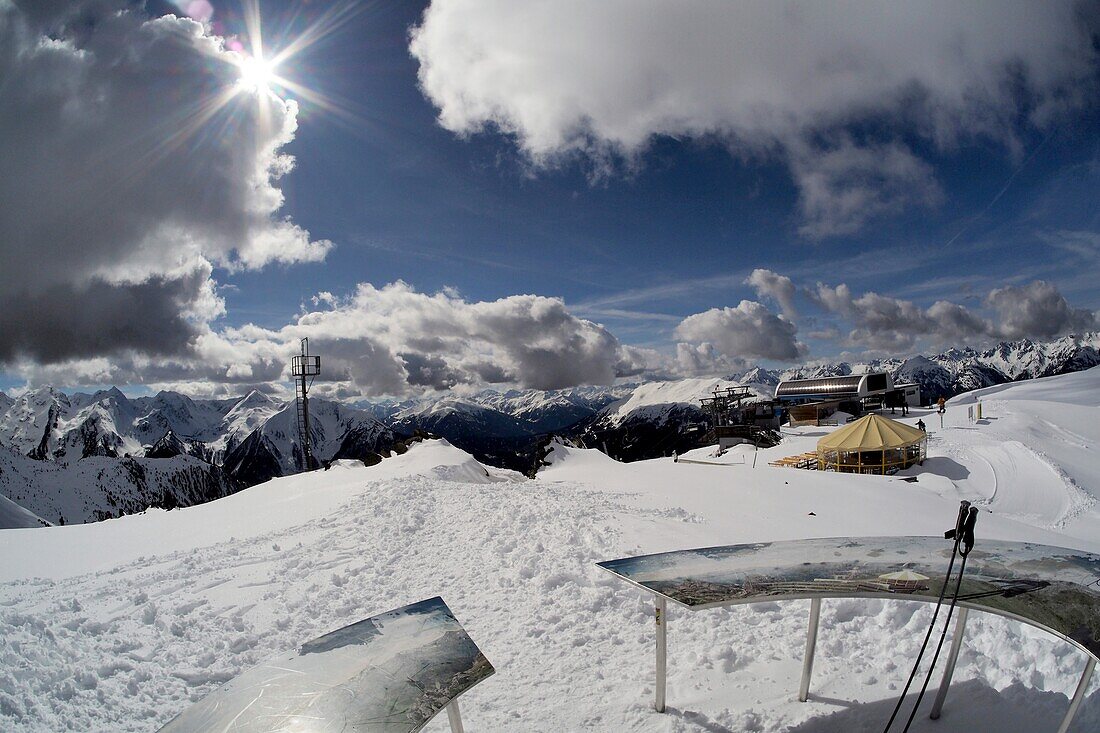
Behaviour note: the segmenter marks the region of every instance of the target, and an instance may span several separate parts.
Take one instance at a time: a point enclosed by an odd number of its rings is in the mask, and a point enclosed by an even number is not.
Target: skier
[[[926,432],[926,427],[923,421],[924,420],[918,420],[916,427],[923,432]]]

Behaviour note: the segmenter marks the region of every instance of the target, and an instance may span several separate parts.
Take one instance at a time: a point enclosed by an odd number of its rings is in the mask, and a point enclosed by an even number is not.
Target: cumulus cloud
[[[707,342],[695,344],[681,342],[676,345],[675,362],[676,369],[679,374],[691,376],[726,374],[745,369],[747,363],[742,359],[731,357],[721,352],[714,344]]]
[[[962,306],[942,301],[925,310],[910,301],[868,292],[857,297],[848,285],[829,286],[818,282],[816,290],[809,293],[818,304],[827,310],[844,316],[854,326],[845,339],[848,345],[863,346],[876,350],[895,353],[911,349],[920,337],[935,335],[940,343],[956,338],[970,338],[988,335],[989,325]]]
[[[293,166],[293,159],[279,151],[296,133],[296,104],[238,86],[240,58],[196,20],[173,17],[149,18],[139,7],[123,0],[89,0],[69,3],[0,2],[0,158],[4,163],[0,194],[0,359],[10,363],[21,358],[49,361],[122,353],[182,354],[195,348],[205,322],[223,311],[209,275],[213,264],[237,269],[322,259],[331,244],[311,240],[307,232],[277,213],[284,200],[276,184]]]
[[[742,300],[737,307],[715,308],[686,317],[676,328],[673,335],[680,341],[711,344],[720,353],[734,359],[756,358],[780,361],[793,361],[805,355],[806,349],[796,338],[797,327],[789,320],[770,311],[766,306],[754,301]]]
[[[700,0],[687,12],[676,0],[540,0],[433,0],[411,37],[410,51],[418,61],[421,90],[438,109],[440,125],[462,136],[495,129],[511,136],[535,166],[550,165],[579,154],[601,166],[618,157],[635,158],[657,135],[723,139],[736,154],[786,160],[799,191],[803,233],[814,238],[853,232],[873,217],[911,205],[932,205],[942,196],[931,171],[905,139],[947,150],[965,138],[985,137],[1015,150],[1021,125],[1045,125],[1089,94],[1097,56],[1090,35],[1096,24],[1088,5],[1070,0],[1052,1],[853,3],[739,2]]]
[[[778,303],[784,315],[789,319],[795,319],[798,315],[795,303],[797,288],[789,277],[779,274],[767,269],[756,268],[744,282],[753,288],[759,297],[769,297]]]
[[[814,291],[805,291],[809,297],[826,310],[844,317],[853,327],[845,339],[848,344],[894,353],[911,349],[923,337],[933,344],[939,345],[995,338],[1053,338],[1072,332],[1088,331],[1100,327],[1100,319],[1094,311],[1072,307],[1053,284],[1043,281],[1035,281],[1022,286],[1008,286],[992,290],[983,302],[992,312],[992,318],[960,304],[944,300],[937,301],[927,308],[922,308],[910,301],[868,292],[858,296],[845,284],[831,286],[819,283]]]
[[[1012,339],[1025,337],[1034,338],[1049,338],[1069,332],[1080,332],[1100,328],[1100,316],[1094,311],[1073,308],[1055,286],[1045,281],[1034,281],[1024,286],[1008,286],[992,290],[986,298],[986,303],[997,312],[996,329],[999,336]]]

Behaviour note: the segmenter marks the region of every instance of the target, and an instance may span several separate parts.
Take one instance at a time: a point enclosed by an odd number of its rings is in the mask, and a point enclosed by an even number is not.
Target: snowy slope
[[[168,512],[157,510],[91,525],[0,531],[0,728],[6,731],[87,730],[152,731],[196,698],[266,657],[352,621],[439,593],[499,671],[462,698],[467,729],[499,731],[756,731],[762,733],[880,730],[932,612],[926,604],[875,600],[825,600],[810,702],[795,702],[806,619],[806,602],[775,603],[691,613],[670,609],[669,713],[652,712],[652,607],[645,595],[597,570],[593,562],[629,554],[738,542],[845,535],[938,534],[953,520],[959,498],[990,490],[969,458],[955,465],[930,459],[914,484],[890,477],[832,475],[767,467],[768,459],[804,450],[825,432],[817,427],[788,430],[784,444],[764,451],[732,450],[709,466],[658,459],[623,465],[595,451],[555,446],[548,467],[534,480],[483,466],[443,441],[424,442],[375,466],[340,461],[330,469],[276,480],[200,506]],[[973,612],[951,697],[939,723],[919,715],[912,731],[991,730],[1019,733],[1054,729],[1083,666],[1082,653],[1047,635],[1000,618]],[[932,427],[935,451],[971,448],[966,436],[998,429],[1021,444],[1041,438],[1052,444],[1080,426],[1067,401],[1096,399],[1092,372],[1009,388],[981,398],[997,419]],[[984,538],[1027,540],[1100,551],[1100,530],[1086,522],[1052,527],[988,504],[977,522],[978,548]],[[1076,733],[1100,729],[1100,684],[1097,680],[1077,720]],[[1054,473],[1029,477],[1038,505],[1062,491]],[[1086,452],[1057,469],[1082,481],[1099,468]],[[1048,405],[1049,425],[1029,417],[1034,434],[1012,433],[1015,414],[1037,415],[1034,405]],[[947,418],[965,414],[965,405],[950,405]],[[443,733],[447,721],[435,720],[426,730]]]
[[[701,411],[700,400],[705,397],[710,397],[715,390],[739,385],[734,382],[705,378],[662,382],[653,382],[639,385],[626,397],[611,404],[600,412],[596,421],[599,426],[613,427],[620,425],[625,421],[642,419],[653,422],[660,422],[667,419],[670,413],[675,409],[692,408]]]
[[[35,528],[46,526],[50,526],[50,524],[33,513],[12,501],[0,493],[0,529]]]
[[[956,472],[969,474],[956,483],[972,486],[972,496],[993,511],[1041,526],[1057,529],[1072,537],[1091,538],[1100,535],[1100,460],[1096,459],[1100,440],[1100,366],[1087,371],[987,388],[949,400],[944,430],[936,430],[939,422],[929,421],[935,431],[929,445],[930,454],[957,465]],[[967,411],[978,400],[982,403],[983,420],[970,424]]]

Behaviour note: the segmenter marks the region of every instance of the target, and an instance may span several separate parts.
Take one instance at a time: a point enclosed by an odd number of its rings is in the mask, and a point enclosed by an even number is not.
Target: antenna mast
[[[312,453],[308,406],[308,391],[315,377],[320,374],[320,357],[308,354],[308,338],[301,338],[301,354],[292,358],[292,374],[298,381],[296,399],[299,444],[302,452],[303,470],[313,470],[317,465]]]

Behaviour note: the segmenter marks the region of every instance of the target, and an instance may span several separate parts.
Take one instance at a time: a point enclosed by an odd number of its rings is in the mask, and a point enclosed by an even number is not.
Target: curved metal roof
[[[776,389],[775,397],[811,395],[830,396],[848,394],[858,394],[859,384],[865,375],[850,375],[846,376],[809,379],[787,380],[780,382]]]

